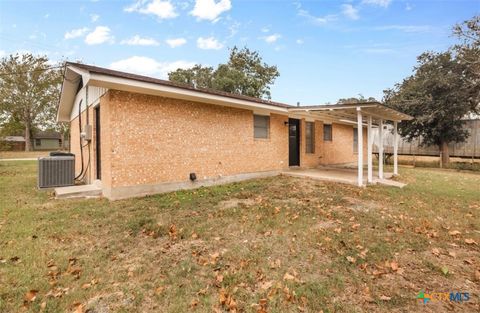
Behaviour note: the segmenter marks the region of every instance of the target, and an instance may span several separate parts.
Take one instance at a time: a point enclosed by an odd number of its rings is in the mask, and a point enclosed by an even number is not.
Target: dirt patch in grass
[[[241,206],[247,206],[245,207],[251,206],[255,204],[255,200],[253,199],[230,199],[222,201],[218,204],[218,208],[221,209],[228,209],[235,208]]]

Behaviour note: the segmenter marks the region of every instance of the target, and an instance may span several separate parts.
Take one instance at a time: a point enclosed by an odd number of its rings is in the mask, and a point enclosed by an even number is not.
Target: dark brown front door
[[[300,164],[300,154],[299,156],[300,149],[300,120],[290,118],[289,121],[289,166],[299,166]]]

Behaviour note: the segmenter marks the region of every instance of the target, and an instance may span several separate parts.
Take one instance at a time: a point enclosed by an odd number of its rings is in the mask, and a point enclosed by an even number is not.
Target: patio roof
[[[351,103],[328,105],[300,106],[302,107],[287,108],[289,112],[297,112],[312,115],[312,117],[319,117],[331,120],[336,120],[348,123],[357,123],[357,112],[359,109],[362,113],[363,120],[365,123],[368,116],[372,116],[373,123],[378,124],[380,120],[398,121],[414,119],[411,116],[388,107],[379,102],[361,102],[357,103]]]

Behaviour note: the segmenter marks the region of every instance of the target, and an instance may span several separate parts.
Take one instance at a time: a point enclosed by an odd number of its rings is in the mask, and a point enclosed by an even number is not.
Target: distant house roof
[[[41,131],[33,134],[33,139],[61,139],[61,137],[60,133],[52,131]]]
[[[6,136],[2,138],[3,141],[14,142],[25,142],[25,140],[23,136]]]

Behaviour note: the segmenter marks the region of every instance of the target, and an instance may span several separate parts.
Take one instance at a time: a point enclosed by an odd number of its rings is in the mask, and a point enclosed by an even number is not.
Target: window
[[[39,139],[35,139],[35,146],[41,146],[41,140]]]
[[[324,141],[332,141],[332,125],[330,124],[324,124],[323,129],[324,137]]]
[[[254,115],[254,138],[265,138],[263,139],[269,138],[269,131],[270,117],[268,116],[258,115]]]
[[[306,153],[315,153],[315,123],[313,122],[306,122],[306,129],[305,133],[306,139]]]
[[[358,152],[358,133],[357,128],[353,128],[353,152],[356,153]]]

